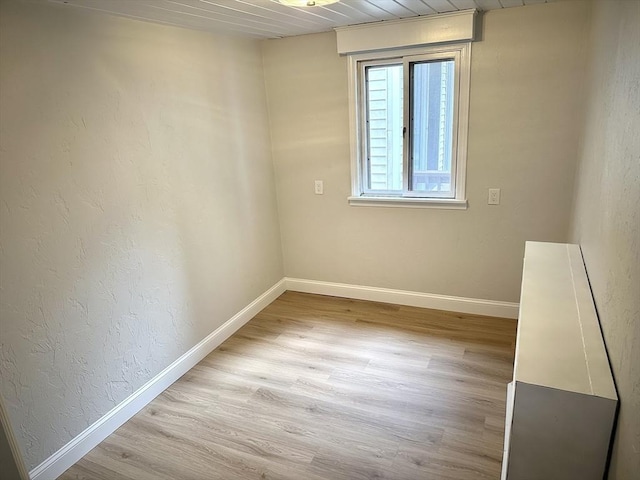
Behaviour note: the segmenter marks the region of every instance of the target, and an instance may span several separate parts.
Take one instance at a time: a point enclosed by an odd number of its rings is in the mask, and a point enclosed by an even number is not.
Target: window
[[[353,191],[349,203],[361,205],[433,206],[447,208],[466,208],[465,186],[466,148],[469,89],[470,43],[449,46],[370,53],[350,56],[351,72],[352,133],[355,137],[352,156]]]

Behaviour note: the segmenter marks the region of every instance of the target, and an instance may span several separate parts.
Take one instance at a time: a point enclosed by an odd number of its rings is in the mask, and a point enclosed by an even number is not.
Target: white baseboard
[[[160,394],[274,300],[287,290],[356,299],[466,313],[509,318],[518,318],[518,304],[514,303],[430,294],[382,288],[326,282],[285,277],[184,354],[143,386],[39,465],[29,472],[29,479],[34,480],[54,480]]]
[[[10,452],[2,452],[3,454],[7,454],[9,458],[0,458],[0,460],[11,462],[13,459],[20,480],[28,480],[29,478],[22,456],[21,452],[16,439],[2,398],[0,396],[0,426],[7,442]],[[2,468],[11,475],[16,476],[12,466],[2,463],[0,466]]]
[[[373,287],[309,280],[285,277],[286,289],[293,291],[380,302],[472,314],[516,319],[518,315],[519,304],[515,303],[441,295]]]
[[[193,347],[125,400],[119,404],[29,473],[31,480],[54,480],[144,407],[234,333],[286,290],[284,278]]]

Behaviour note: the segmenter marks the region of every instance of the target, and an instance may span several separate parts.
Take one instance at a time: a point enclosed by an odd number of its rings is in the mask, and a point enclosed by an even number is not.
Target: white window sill
[[[419,198],[397,197],[363,196],[350,196],[348,199],[350,205],[355,206],[382,207],[426,208],[466,210],[468,206],[467,200],[443,198]]]

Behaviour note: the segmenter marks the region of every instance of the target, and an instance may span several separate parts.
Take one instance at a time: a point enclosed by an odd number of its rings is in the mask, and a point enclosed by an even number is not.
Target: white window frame
[[[351,205],[370,206],[466,209],[466,171],[469,104],[471,42],[444,45],[379,51],[349,55],[349,94],[352,194],[348,200]],[[408,191],[408,155],[410,146],[409,135],[405,137],[403,148],[403,193],[391,192],[367,192],[365,163],[367,150],[365,125],[366,119],[366,106],[364,78],[364,68],[378,62],[383,64],[393,60],[398,63],[416,62],[445,59],[455,59],[455,74],[454,117],[451,164],[452,168],[452,176],[455,180],[455,198],[443,198],[436,196],[431,192]],[[409,75],[404,76],[404,112],[410,112]],[[410,127],[405,119],[404,127],[409,131]]]

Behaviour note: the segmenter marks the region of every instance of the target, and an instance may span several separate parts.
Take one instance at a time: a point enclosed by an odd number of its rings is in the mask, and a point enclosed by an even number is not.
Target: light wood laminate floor
[[[371,479],[498,480],[501,465],[506,386],[512,375],[516,321],[307,294],[287,292],[66,472],[60,479],[156,480],[269,479],[313,480]]]

